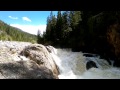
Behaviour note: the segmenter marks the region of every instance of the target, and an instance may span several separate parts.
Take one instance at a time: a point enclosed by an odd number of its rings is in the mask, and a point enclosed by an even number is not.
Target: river
[[[113,67],[112,65],[109,65],[107,61],[103,59],[99,59],[101,58],[99,56],[93,57],[87,57],[82,55],[85,53],[79,52],[73,52],[69,49],[56,49],[54,48],[51,54],[59,69],[60,73],[58,77],[60,78],[58,79],[120,79],[120,68]],[[88,70],[86,70],[86,63],[89,61],[94,61],[98,67],[99,68],[92,68]]]

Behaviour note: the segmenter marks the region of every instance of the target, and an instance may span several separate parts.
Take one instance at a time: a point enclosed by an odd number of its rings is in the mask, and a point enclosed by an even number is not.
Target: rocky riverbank
[[[27,42],[8,41],[0,41],[0,78],[3,79],[58,79],[58,73],[59,75],[58,69],[52,57],[51,57],[49,52],[45,46],[38,44],[34,44]]]

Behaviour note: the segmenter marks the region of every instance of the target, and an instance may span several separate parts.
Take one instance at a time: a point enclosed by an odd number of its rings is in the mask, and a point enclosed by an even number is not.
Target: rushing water
[[[83,53],[81,52],[73,52],[69,49],[56,49],[54,47],[51,54],[54,59],[56,63],[59,68],[60,74],[58,77],[60,78],[58,79],[120,79],[120,68],[116,68],[111,65],[109,65],[107,61],[99,58],[100,57],[87,57],[83,56]],[[95,62],[98,67],[99,68],[92,68],[88,70],[86,70],[86,62],[90,61],[90,60]]]

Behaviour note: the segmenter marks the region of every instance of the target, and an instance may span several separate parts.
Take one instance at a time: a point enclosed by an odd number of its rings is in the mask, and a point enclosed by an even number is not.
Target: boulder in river
[[[88,61],[86,64],[86,69],[89,70],[89,69],[95,67],[93,68],[98,68],[95,62],[91,61]]]
[[[40,44],[33,44],[28,46],[20,53],[23,55],[27,57],[36,62],[39,66],[43,66],[48,68],[49,69],[54,73],[52,74],[58,75],[59,73],[58,69],[52,57],[46,48],[46,47]]]

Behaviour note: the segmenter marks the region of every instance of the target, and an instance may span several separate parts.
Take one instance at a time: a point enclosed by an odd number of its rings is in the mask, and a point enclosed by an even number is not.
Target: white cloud
[[[46,29],[46,25],[27,25],[13,24],[9,24],[12,26],[19,28],[24,31],[29,33],[37,35],[38,30],[42,31],[41,32],[42,35],[43,33]]]
[[[12,19],[18,19],[18,17],[7,16]]]
[[[23,17],[21,18],[25,21],[31,22],[31,20],[27,17]]]

